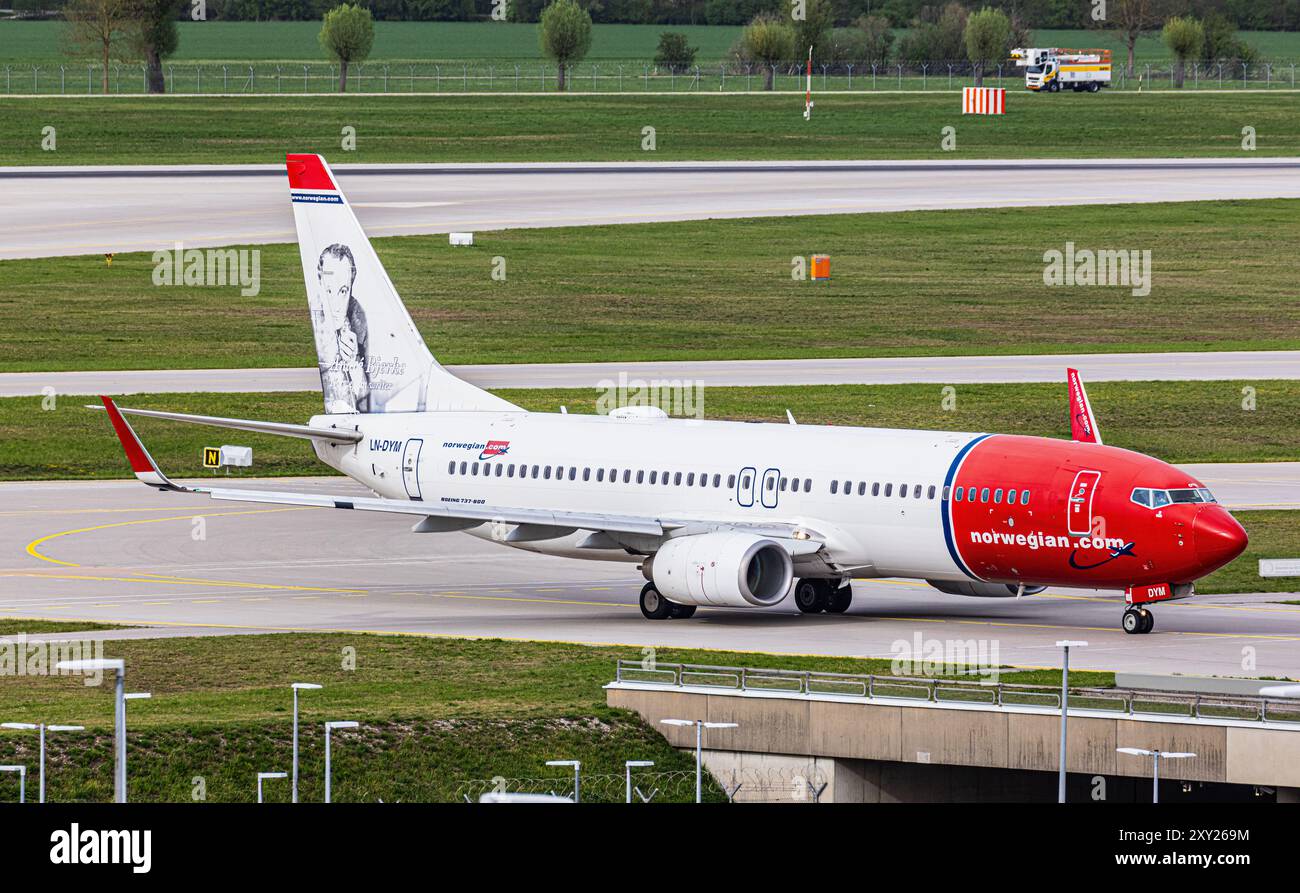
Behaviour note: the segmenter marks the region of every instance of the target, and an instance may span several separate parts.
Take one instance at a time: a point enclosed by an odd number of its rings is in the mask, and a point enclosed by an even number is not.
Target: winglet
[[[319,154],[286,154],[287,171],[291,190],[338,191],[327,165]]]
[[[168,490],[183,491],[187,488],[176,485],[161,472],[139,438],[110,397],[101,395],[101,399],[133,471],[138,479],[147,485]]]
[[[1102,439],[1088,397],[1078,370],[1071,368],[1067,370],[1071,417],[1071,427],[1072,441],[1102,444]]]

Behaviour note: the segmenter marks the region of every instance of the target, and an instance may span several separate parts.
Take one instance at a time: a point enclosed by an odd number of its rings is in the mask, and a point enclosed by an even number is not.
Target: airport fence
[[[664,67],[638,60],[589,62],[567,68],[568,91],[580,93],[762,93],[770,79],[772,91],[801,94],[805,89],[805,62],[797,61],[768,65],[725,61],[684,67]],[[347,92],[368,94],[557,93],[556,67],[542,62],[409,62],[389,61],[353,66],[349,71]],[[338,66],[325,63],[166,63],[163,70],[168,94],[245,94],[252,95],[327,94],[338,92]],[[975,83],[973,67],[969,62],[878,63],[842,62],[814,64],[814,92],[910,91],[933,92],[953,91]],[[8,95],[96,95],[102,93],[104,68],[101,64],[50,63],[33,65],[5,64],[0,72],[0,84]],[[1298,64],[1293,60],[1250,63],[1193,63],[1187,67],[1184,89],[1296,89]],[[1111,90],[1132,91],[1173,88],[1173,66],[1147,63],[1136,66],[1131,74],[1117,65]],[[147,93],[145,66],[125,63],[108,65],[108,92],[116,96]],[[1023,71],[1011,64],[985,70],[983,85],[1023,90]]]
[[[776,767],[747,767],[726,770],[715,776],[706,769],[703,779],[701,799],[705,802],[763,802],[818,803],[827,789],[828,779],[820,769],[810,764]],[[456,799],[468,803],[477,803],[482,795],[490,793],[547,794],[573,798],[573,775],[563,777],[474,779],[461,782],[456,789]],[[687,803],[695,800],[695,773],[691,771],[653,772],[638,770],[632,774],[632,803]],[[622,803],[626,801],[627,777],[621,774],[583,774],[580,779],[580,802]]]
[[[831,695],[862,699],[908,699],[943,703],[1060,709],[1061,697],[1060,687],[1003,682],[994,671],[979,674],[980,678],[964,678],[959,675],[927,677],[835,673],[723,666],[653,663],[632,659],[620,659],[616,667],[616,682],[621,683],[763,692],[784,692],[797,695]],[[1070,686],[1069,697],[1071,709],[1088,709],[1131,715],[1156,715],[1300,725],[1300,704],[1295,700],[1185,692]]]

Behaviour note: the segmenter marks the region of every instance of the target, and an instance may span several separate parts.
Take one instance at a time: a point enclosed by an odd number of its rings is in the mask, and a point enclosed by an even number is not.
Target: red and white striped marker
[[[997,115],[1005,115],[1005,88],[964,87],[962,97],[962,114]]]
[[[811,111],[814,105],[811,99],[812,54],[814,48],[810,45],[808,54],[806,72],[806,92],[804,116],[805,120],[810,120],[811,116]]]

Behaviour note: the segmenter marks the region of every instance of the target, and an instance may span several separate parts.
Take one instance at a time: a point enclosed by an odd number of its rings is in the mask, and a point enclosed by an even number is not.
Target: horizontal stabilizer
[[[187,414],[113,406],[120,414],[149,417],[268,434],[339,443],[357,443],[363,439],[363,434],[351,428],[319,428],[305,425]],[[112,401],[104,396],[105,406],[88,405],[87,408],[97,410],[108,409]]]

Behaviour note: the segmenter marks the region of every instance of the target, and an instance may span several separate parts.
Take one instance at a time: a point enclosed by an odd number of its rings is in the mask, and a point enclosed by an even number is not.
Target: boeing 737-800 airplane
[[[324,160],[317,155],[289,155],[289,182],[326,410],[302,425],[119,408],[107,397],[102,399],[137,477],[158,489],[205,493],[216,499],[410,514],[417,533],[464,532],[512,547],[573,558],[635,562],[648,580],[640,596],[641,611],[650,619],[689,618],[698,607],[770,607],[791,595],[799,611],[841,613],[850,607],[852,578],[913,577],[954,595],[1004,597],[1034,593],[1049,585],[1126,591],[1123,628],[1132,634],[1151,631],[1153,602],[1192,595],[1192,582],[1236,558],[1246,548],[1246,532],[1198,480],[1153,457],[1102,445],[1082,382],[1069,370],[1073,441],[1011,435],[672,419],[652,407],[628,408],[603,417],[529,412],[450,375],[429,352]],[[369,488],[375,496],[348,500],[326,495],[177,485],[160,471],[127,422],[124,413],[310,439],[320,460]]]

